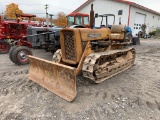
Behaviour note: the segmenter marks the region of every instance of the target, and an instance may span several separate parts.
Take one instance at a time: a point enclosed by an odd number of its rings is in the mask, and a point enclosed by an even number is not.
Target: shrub
[[[151,36],[156,34],[156,31],[151,31],[153,32],[149,32],[150,37]]]

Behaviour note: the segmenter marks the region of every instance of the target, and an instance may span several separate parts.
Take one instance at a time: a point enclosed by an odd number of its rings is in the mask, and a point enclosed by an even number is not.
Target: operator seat
[[[110,33],[109,39],[112,41],[119,41],[120,39],[120,41],[123,40],[124,40],[125,30],[125,25],[112,25],[111,30],[111,35]]]

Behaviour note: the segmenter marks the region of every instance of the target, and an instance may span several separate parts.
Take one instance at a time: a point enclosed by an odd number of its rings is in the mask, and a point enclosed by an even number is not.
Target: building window
[[[123,10],[119,10],[118,13],[118,15],[122,15],[123,14]]]

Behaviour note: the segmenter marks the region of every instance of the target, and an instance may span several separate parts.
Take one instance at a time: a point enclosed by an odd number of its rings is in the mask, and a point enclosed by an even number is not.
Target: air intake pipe
[[[50,16],[50,27],[52,27],[52,16],[55,16],[53,14],[49,14]]]

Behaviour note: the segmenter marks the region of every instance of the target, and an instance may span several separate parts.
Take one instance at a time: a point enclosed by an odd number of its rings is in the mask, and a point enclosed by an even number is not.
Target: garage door
[[[138,13],[136,13],[136,15],[134,25],[133,35],[136,36],[137,35],[140,30],[141,32],[141,28],[142,24],[144,24],[145,23],[146,15]]]

